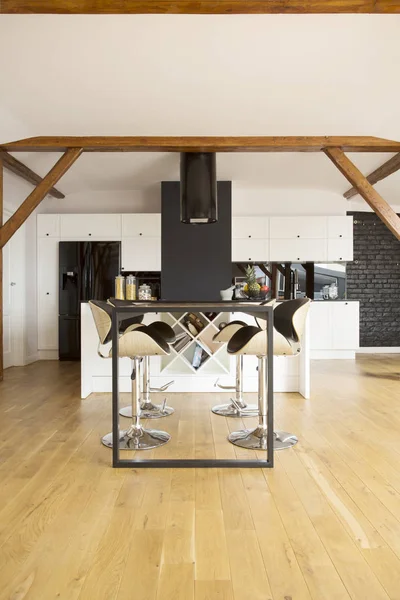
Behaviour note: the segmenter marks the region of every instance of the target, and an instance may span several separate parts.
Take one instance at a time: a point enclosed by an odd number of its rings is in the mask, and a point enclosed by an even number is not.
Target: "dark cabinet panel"
[[[218,205],[218,222],[211,224],[193,225],[180,223],[180,182],[162,182],[162,259],[161,288],[162,298],[167,301],[215,301],[220,300],[219,291],[230,286],[232,279],[231,248],[231,224],[232,220],[231,203],[231,182],[223,181],[217,183]]]

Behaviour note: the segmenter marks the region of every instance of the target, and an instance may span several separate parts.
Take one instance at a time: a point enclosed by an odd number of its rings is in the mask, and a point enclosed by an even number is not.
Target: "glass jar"
[[[123,275],[119,275],[115,277],[115,298],[120,300],[124,300],[125,298],[125,278]]]
[[[151,288],[150,286],[146,284],[142,284],[139,288],[139,300],[151,300],[152,293],[151,292]]]
[[[137,278],[132,275],[128,275],[126,278],[126,300],[136,300],[136,279]]]

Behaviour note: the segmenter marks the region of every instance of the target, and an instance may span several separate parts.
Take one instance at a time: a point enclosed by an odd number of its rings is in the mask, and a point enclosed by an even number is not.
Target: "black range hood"
[[[216,223],[218,219],[217,192],[216,157],[216,153],[196,153],[186,152],[180,154],[180,198],[181,222],[187,224],[207,224]]]

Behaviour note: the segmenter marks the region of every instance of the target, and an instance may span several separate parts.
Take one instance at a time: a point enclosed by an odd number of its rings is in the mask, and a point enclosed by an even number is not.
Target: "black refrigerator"
[[[81,355],[80,312],[81,302],[86,302],[92,299],[106,300],[114,295],[114,284],[115,278],[120,272],[120,262],[121,246],[120,242],[60,242],[59,247],[59,360],[79,360]]]

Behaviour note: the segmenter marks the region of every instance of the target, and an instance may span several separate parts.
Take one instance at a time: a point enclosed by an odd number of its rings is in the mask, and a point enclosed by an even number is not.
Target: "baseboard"
[[[35,353],[26,357],[25,356],[24,365],[27,365],[38,361],[39,359],[40,361],[39,353]]]
[[[347,350],[310,350],[310,358],[313,360],[318,360],[322,359],[323,360],[331,359],[354,360],[355,358],[355,354],[359,351]]]
[[[58,360],[59,358],[58,350],[39,350],[38,353],[39,360]]]
[[[396,354],[400,353],[400,347],[360,347],[357,351],[357,353],[361,353],[382,354]]]

